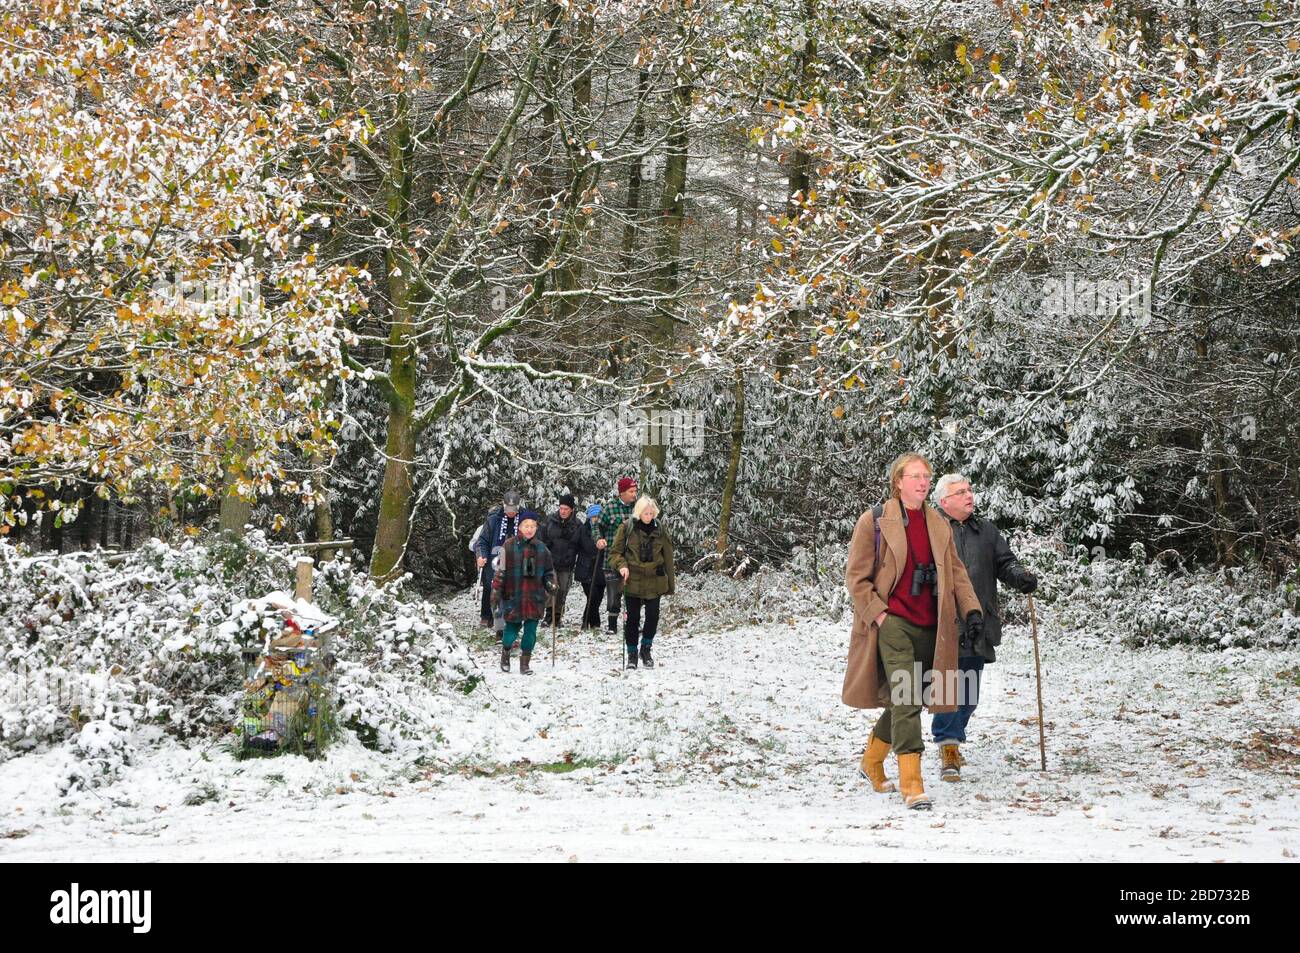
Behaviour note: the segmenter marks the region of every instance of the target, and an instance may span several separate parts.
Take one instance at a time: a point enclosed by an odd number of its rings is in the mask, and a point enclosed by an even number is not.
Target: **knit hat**
[[[602,506],[598,503],[592,503],[587,509],[586,514],[589,519],[593,519],[598,516],[599,516],[602,511]]]
[[[564,493],[559,498],[559,505],[568,506],[571,508],[576,508],[576,502],[574,496],[570,493]]]
[[[529,509],[524,509],[518,515],[518,520],[519,524],[526,520],[530,519],[538,523],[542,521],[541,515],[535,510]]]
[[[619,479],[617,486],[620,495],[630,489],[633,489],[638,487],[637,481],[630,477],[624,477]]]

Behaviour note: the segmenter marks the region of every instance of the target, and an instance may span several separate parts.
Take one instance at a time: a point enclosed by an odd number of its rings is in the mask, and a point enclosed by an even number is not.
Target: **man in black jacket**
[[[575,565],[580,555],[584,553],[594,557],[596,548],[586,524],[575,515],[576,502],[572,494],[566,493],[559,498],[558,511],[550,516],[540,534],[542,541],[552,554],[558,585],[552,605],[548,610],[545,625],[555,625],[556,619],[563,620],[566,598],[573,580]]]
[[[932,733],[942,756],[941,778],[946,781],[959,781],[962,761],[958,745],[966,741],[966,727],[978,701],[979,679],[985,663],[995,661],[995,647],[1000,644],[1002,619],[998,610],[997,581],[1023,592],[1030,593],[1037,588],[1038,578],[1020,564],[1001,533],[993,523],[974,515],[975,500],[969,480],[960,474],[946,474],[937,481],[934,499],[951,524],[957,552],[966,569],[983,611],[982,633],[973,640],[967,637],[963,621],[959,618],[959,686],[966,694],[967,704],[961,704],[956,712],[936,714],[932,722]]]

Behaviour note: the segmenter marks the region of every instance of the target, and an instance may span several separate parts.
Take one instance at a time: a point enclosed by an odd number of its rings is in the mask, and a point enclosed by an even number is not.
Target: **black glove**
[[[1020,591],[1025,594],[1030,594],[1037,590],[1038,584],[1038,577],[1025,569],[1020,572],[1019,587]]]
[[[970,655],[978,654],[978,643],[983,635],[983,620],[981,612],[973,611],[967,615],[959,647],[966,653]]]

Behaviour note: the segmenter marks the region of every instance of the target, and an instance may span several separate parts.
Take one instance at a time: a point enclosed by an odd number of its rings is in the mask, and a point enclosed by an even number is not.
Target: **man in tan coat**
[[[958,613],[972,632],[982,626],[981,606],[956,551],[951,530],[943,516],[925,503],[932,477],[932,467],[923,455],[908,452],[895,460],[890,469],[891,497],[883,506],[863,513],[856,525],[850,546],[846,582],[855,610],[842,700],[855,708],[884,708],[863,756],[861,770],[878,792],[894,791],[884,772],[884,761],[891,748],[898,758],[901,793],[909,809],[927,809],[931,806],[921,780],[920,759],[923,748],[920,713],[923,704],[933,712],[955,711],[960,690],[958,660]]]

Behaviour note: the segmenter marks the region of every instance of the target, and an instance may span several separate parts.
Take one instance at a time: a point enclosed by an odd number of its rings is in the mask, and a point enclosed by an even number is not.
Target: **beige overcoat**
[[[880,559],[877,567],[875,555],[875,521],[870,508],[859,517],[851,540],[845,581],[853,604],[853,619],[842,701],[855,708],[888,708],[889,691],[878,649],[875,619],[887,609],[889,596],[906,563],[907,545],[901,503],[895,498],[885,503],[880,522]],[[948,712],[955,711],[958,668],[958,618],[982,609],[959,556],[947,520],[930,505],[922,506],[938,577],[938,617],[934,663],[935,681],[930,712]]]

